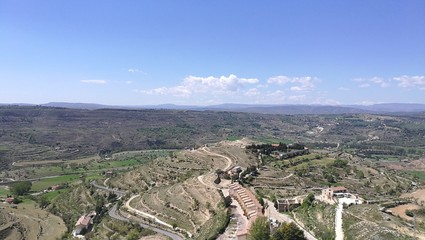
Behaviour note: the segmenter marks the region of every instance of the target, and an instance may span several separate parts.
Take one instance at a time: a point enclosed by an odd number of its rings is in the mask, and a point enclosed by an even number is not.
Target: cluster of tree
[[[270,155],[271,152],[276,151],[285,151],[289,148],[288,147],[287,145],[283,143],[279,143],[279,145],[277,146],[270,144],[254,144],[246,146],[246,149],[250,150],[253,152],[259,152],[266,155]]]
[[[29,181],[25,181],[23,182],[17,182],[10,185],[10,190],[14,195],[19,196],[26,195],[30,190],[32,186],[32,183]]]
[[[241,182],[243,184],[250,184],[253,179],[254,176],[258,176],[259,174],[259,173],[256,166],[249,166],[248,168],[243,171],[239,174],[239,182]],[[236,176],[238,176],[237,174]]]
[[[289,149],[294,150],[303,150],[305,146],[304,144],[296,143],[289,145],[287,145],[283,143],[279,143],[278,145],[273,144],[254,144],[246,146],[246,149],[250,150],[253,152],[257,152],[261,153],[265,155],[270,155],[273,151],[277,151],[284,152],[288,151]]]
[[[249,232],[249,240],[304,240],[306,239],[302,230],[301,230],[293,223],[284,223],[280,226],[271,234],[270,225],[266,217],[259,217],[253,223]]]

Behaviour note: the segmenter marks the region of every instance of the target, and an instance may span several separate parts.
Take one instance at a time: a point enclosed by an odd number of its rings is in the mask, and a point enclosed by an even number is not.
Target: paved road
[[[97,188],[111,192],[112,192],[118,196],[121,197],[119,196],[123,196],[127,193],[126,192],[118,190],[116,190],[109,188],[105,186],[98,185],[95,181],[92,181],[91,184],[92,185]]]
[[[154,231],[158,233],[166,236],[169,237],[174,240],[183,240],[183,238],[178,235],[174,233],[163,230],[152,226],[141,223],[139,225],[144,228],[146,228]],[[129,222],[129,219],[126,218],[121,216],[122,215],[117,214],[117,204],[115,204],[109,211],[108,213],[110,217],[121,221],[128,222]]]
[[[164,235],[173,239],[174,240],[183,240],[183,238],[176,234],[172,232],[171,232],[158,228],[145,224],[140,223],[141,227],[150,229],[160,234]],[[117,204],[115,204],[109,211],[108,213],[110,217],[120,221],[129,222],[129,219],[126,218],[121,216],[122,215],[117,214]],[[104,190],[109,191],[114,193],[118,196],[123,196],[127,193],[126,192],[112,189],[104,186],[98,185],[94,180],[90,183],[95,187]]]

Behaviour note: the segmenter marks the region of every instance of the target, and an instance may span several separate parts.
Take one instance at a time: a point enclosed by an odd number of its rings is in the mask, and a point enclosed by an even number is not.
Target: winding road
[[[171,238],[171,239],[176,240],[183,240],[183,238],[175,233],[171,232],[152,226],[146,224],[140,223],[139,225],[144,228],[146,228]],[[129,219],[122,216],[117,213],[117,204],[115,204],[109,211],[108,213],[110,217],[120,221],[129,222],[131,221]],[[115,194],[120,197],[124,196],[127,192],[112,189],[110,188],[99,185],[94,181],[93,180],[90,184],[97,188],[111,192]]]
[[[228,162],[227,166],[223,169],[223,171],[227,171],[231,169],[230,168],[233,162],[231,158],[224,155],[223,155],[216,153],[210,151],[209,148],[205,147],[201,148],[201,150],[202,150],[209,154],[209,155],[213,155],[216,156],[221,157],[227,160]]]

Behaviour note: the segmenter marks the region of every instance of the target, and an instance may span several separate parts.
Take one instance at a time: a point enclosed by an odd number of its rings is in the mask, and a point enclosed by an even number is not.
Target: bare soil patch
[[[402,198],[411,198],[415,199],[419,202],[425,201],[425,189],[419,189],[411,193],[406,193],[401,195]]]
[[[388,209],[391,210],[393,214],[399,216],[404,219],[407,220],[412,220],[413,218],[406,215],[406,210],[411,210],[420,209],[420,206],[419,206],[415,204],[403,204],[405,205],[400,205],[396,207]]]

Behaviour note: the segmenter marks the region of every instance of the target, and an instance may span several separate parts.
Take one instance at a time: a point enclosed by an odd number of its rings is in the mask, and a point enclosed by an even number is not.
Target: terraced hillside
[[[90,156],[97,154],[104,156],[109,153],[130,150],[193,147],[230,138],[248,137],[264,141],[277,141],[289,139],[306,143],[310,146],[324,147],[337,146],[356,149],[375,150],[363,153],[375,156],[376,150],[382,153],[394,153],[399,156],[424,152],[423,137],[425,130],[425,116],[420,114],[405,116],[388,116],[361,114],[329,115],[279,115],[229,112],[197,111],[167,110],[121,110],[117,109],[83,110],[61,108],[2,106],[0,110],[0,160],[3,168],[9,168],[13,162],[40,160],[64,160]]]
[[[61,238],[67,229],[62,219],[43,210],[35,208],[35,206],[31,204],[24,204],[13,208],[9,205],[5,205],[0,208],[0,239],[37,239],[44,240]]]
[[[215,169],[225,170],[235,165],[236,161],[243,165],[248,165],[250,160],[243,149],[236,147],[223,148],[215,146],[212,147],[205,147],[195,150],[189,150],[176,152],[167,157],[160,158],[150,163],[128,172],[123,175],[109,179],[108,184],[112,187],[129,190],[136,194],[127,201],[128,208],[136,210],[154,216],[164,223],[164,226],[170,225],[179,229],[187,236],[193,236],[200,239],[216,232],[213,230],[220,226],[220,222],[225,222],[228,217],[224,207],[222,197],[218,190],[221,186],[213,183],[216,178]]]

